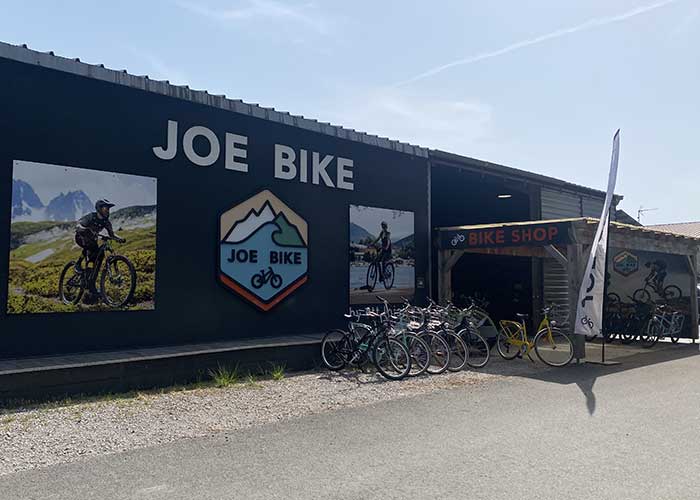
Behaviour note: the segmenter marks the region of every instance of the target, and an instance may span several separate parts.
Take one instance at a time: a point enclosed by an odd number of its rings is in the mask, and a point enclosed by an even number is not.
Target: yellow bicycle
[[[532,359],[530,354],[533,350],[539,359],[544,363],[550,366],[557,367],[565,366],[571,362],[574,354],[572,341],[566,334],[556,327],[556,322],[548,317],[553,307],[545,307],[543,311],[543,318],[532,341],[528,338],[526,322],[528,315],[524,314],[518,314],[519,321],[499,320],[500,329],[497,340],[497,348],[499,353],[504,359],[509,360],[526,355]]]

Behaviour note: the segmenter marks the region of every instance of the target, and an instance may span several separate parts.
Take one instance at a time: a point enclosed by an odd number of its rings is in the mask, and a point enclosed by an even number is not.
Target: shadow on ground
[[[584,395],[589,414],[593,415],[596,408],[596,397],[593,389],[598,378],[630,370],[700,355],[698,344],[674,344],[663,342],[649,349],[645,349],[637,345],[624,345],[614,344],[606,346],[605,360],[618,363],[606,365],[594,363],[601,360],[601,344],[588,343],[586,347],[588,363],[574,364],[560,368],[552,368],[538,362],[533,362],[527,359],[521,359],[506,361],[500,358],[497,352],[492,351],[492,360],[481,372],[497,375],[528,378],[556,384],[576,384]]]

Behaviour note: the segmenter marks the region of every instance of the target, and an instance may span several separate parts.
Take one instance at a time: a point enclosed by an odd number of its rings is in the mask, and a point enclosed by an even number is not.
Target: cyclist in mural
[[[114,204],[105,199],[101,199],[96,202],[95,207],[96,211],[85,215],[79,219],[78,223],[75,229],[75,241],[83,250],[82,254],[78,259],[74,267],[77,273],[82,273],[81,263],[85,257],[87,263],[93,262],[99,248],[98,243],[98,235],[102,230],[106,230],[109,236],[119,242],[126,241],[114,234],[112,225],[109,219],[110,211]]]
[[[650,268],[650,271],[645,280],[653,284],[654,288],[658,290],[662,290],[667,274],[667,265],[665,261],[657,259],[651,262],[647,262],[644,267]]]
[[[378,246],[379,252],[376,260],[381,263],[380,270],[380,281],[384,282],[384,268],[386,263],[391,260],[392,254],[391,234],[388,229],[388,225],[386,221],[381,221],[381,231],[379,235],[372,244],[376,247],[379,242],[381,244]]]

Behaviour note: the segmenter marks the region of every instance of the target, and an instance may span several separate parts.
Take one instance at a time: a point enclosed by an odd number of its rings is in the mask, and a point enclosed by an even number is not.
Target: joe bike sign
[[[271,192],[266,190],[228,210],[220,216],[219,279],[223,285],[265,311],[270,310],[307,281],[308,261],[308,228],[306,222]]]

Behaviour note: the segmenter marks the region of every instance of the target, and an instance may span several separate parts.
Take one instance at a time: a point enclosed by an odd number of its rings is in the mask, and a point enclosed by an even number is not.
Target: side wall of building
[[[405,154],[187,101],[10,60],[0,59],[0,220],[0,357],[22,356],[320,332],[343,324],[343,314],[349,308],[349,206],[357,205],[413,213],[416,283],[426,283],[429,242],[427,160]],[[157,181],[157,229],[153,229],[155,255],[152,276],[156,295],[142,310],[113,311],[108,307],[93,307],[81,312],[30,312],[31,293],[58,304],[58,280],[48,280],[29,293],[8,274],[30,268],[31,261],[45,257],[47,248],[32,255],[15,255],[17,267],[10,268],[10,247],[19,230],[11,230],[11,217],[27,212],[21,204],[13,209],[13,173],[18,162],[85,169],[117,175],[126,174],[146,177]],[[267,312],[223,286],[218,279],[221,237],[219,215],[265,190],[272,192],[308,225],[308,281]],[[352,159],[352,189],[327,186],[322,176],[298,173],[289,181],[275,177],[276,144],[295,151],[297,166],[305,154],[308,165],[332,155],[327,171],[333,185],[338,186],[337,158]],[[195,165],[183,152],[184,134],[193,127],[204,127],[215,135],[222,150],[211,166]],[[167,145],[169,121],[177,122],[177,152],[169,161],[156,156],[152,148]],[[207,157],[212,151],[201,134],[192,142],[196,156]],[[247,164],[247,173],[226,165],[226,158]],[[7,305],[9,295],[20,297],[13,313]],[[79,256],[78,247],[64,247],[65,256]],[[421,302],[426,290],[419,285],[415,294]],[[125,205],[125,200],[114,199],[118,209]],[[102,187],[105,194],[111,191],[109,182]],[[237,135],[248,139],[243,147]],[[235,154],[233,147],[246,150]]]

